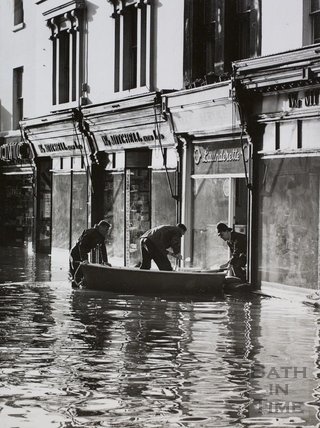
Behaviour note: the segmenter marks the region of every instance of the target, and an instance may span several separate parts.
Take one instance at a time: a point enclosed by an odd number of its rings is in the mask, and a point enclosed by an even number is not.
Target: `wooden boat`
[[[115,292],[115,293],[140,294],[155,294],[160,295],[177,294],[181,295],[192,294],[201,294],[222,295],[225,277],[225,271],[218,270],[210,271],[170,271],[147,270],[141,270],[137,268],[119,267],[111,267],[92,263],[87,264],[82,264],[82,269],[84,276],[84,286],[87,288]]]

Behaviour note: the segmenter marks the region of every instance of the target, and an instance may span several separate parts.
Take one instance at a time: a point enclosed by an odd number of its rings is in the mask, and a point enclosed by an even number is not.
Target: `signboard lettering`
[[[300,96],[299,92],[294,92],[289,94],[288,97],[289,108],[299,108],[306,107],[319,106],[320,104],[320,93],[318,89],[313,89],[315,90],[309,90],[305,92],[303,96]]]
[[[244,174],[244,164],[248,162],[249,158],[249,149],[247,141],[242,142],[243,146],[242,149],[240,141],[229,140],[231,141],[227,141],[218,143],[204,143],[195,145],[193,154],[194,164],[194,174],[222,174],[237,173]]]
[[[0,146],[0,160],[3,161],[8,162],[12,162],[17,160],[21,160],[22,158],[27,159],[25,158],[30,159],[31,157],[31,150],[28,144],[21,142],[8,142]]]
[[[77,141],[73,141],[73,144],[67,144],[63,141],[59,141],[61,142],[47,143],[43,143],[38,145],[38,149],[40,153],[44,154],[56,152],[67,151],[72,151],[78,149],[82,149],[82,145],[78,144]]]
[[[227,149],[209,150],[208,148],[196,147],[194,150],[194,159],[196,166],[200,163],[227,162],[236,162],[240,161],[241,157],[241,153],[239,148]]]
[[[149,143],[150,142],[157,141],[158,137],[155,130],[152,130],[152,133],[144,134],[140,131],[131,132],[129,133],[111,134],[109,135],[105,134],[101,135],[101,138],[104,143],[104,145],[108,147],[117,146],[127,145],[127,144],[143,142]],[[162,134],[160,134],[161,141],[166,137]]]

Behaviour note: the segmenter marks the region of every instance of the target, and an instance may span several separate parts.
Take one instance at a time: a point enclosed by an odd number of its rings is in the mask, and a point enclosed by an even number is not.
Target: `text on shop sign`
[[[152,133],[143,135],[141,132],[136,131],[136,132],[107,135],[105,134],[101,136],[101,137],[105,145],[110,147],[114,145],[119,145],[137,143],[141,143],[139,142],[145,143],[157,141],[160,137],[162,141],[165,137],[164,135],[160,133],[159,138],[155,130],[153,130]]]
[[[5,161],[12,161],[24,158],[30,158],[31,156],[31,151],[29,145],[22,142],[16,143],[18,142],[9,142],[0,146],[0,160]]]
[[[320,104],[320,94],[319,90],[309,90],[311,91],[306,91],[304,97],[299,96],[298,92],[291,93],[288,97],[289,105],[290,108],[300,108],[304,106],[307,107],[315,106],[319,106]]]
[[[66,151],[72,151],[78,149],[82,149],[82,146],[75,141],[71,144],[66,144],[66,143],[62,141],[60,142],[39,144],[38,147],[40,153],[48,153]]]
[[[200,162],[204,163],[223,162],[238,162],[241,158],[241,154],[240,150],[236,148],[227,150],[228,149],[221,149],[213,151],[209,151],[209,150],[205,148],[201,149],[199,146],[194,149],[194,161],[197,166]]]

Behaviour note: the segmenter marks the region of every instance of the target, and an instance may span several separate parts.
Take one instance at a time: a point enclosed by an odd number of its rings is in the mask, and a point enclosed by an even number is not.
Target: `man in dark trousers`
[[[83,277],[80,264],[81,262],[88,263],[88,253],[99,245],[99,248],[103,264],[109,265],[105,243],[105,239],[111,226],[106,220],[101,220],[100,222],[90,229],[84,230],[78,241],[75,245],[70,252],[70,266],[69,271],[72,283],[72,286],[79,286],[80,283]]]
[[[167,225],[162,225],[149,230],[143,234],[140,240],[140,245],[142,261],[140,269],[150,269],[152,259],[154,261],[160,270],[167,271],[171,271],[173,270],[170,262],[167,256],[169,254],[180,260],[182,259],[180,251],[182,237],[185,233],[187,229],[185,225],[180,223],[175,226]],[[173,252],[169,252],[167,248],[171,248]]]
[[[231,258],[226,264],[221,266],[223,268],[230,268],[234,275],[244,281],[246,280],[246,273],[245,268],[246,264],[247,238],[245,234],[239,233],[234,231],[224,223],[221,222],[217,224],[217,231],[218,235],[225,241],[226,241],[231,251]]]

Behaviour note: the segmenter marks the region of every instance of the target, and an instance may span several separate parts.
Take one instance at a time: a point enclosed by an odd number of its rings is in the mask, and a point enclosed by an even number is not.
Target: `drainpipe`
[[[241,135],[240,139],[244,164],[246,182],[248,199],[247,206],[247,279],[249,283],[252,283],[253,277],[252,250],[255,237],[253,235],[253,173],[252,175],[253,167],[252,161],[253,159],[253,146],[250,133],[248,131],[248,126],[245,114],[245,102],[241,100],[241,89],[236,80],[236,65],[233,63],[233,71],[231,76],[232,94],[232,99],[238,109],[240,119]],[[248,166],[245,161],[245,153],[243,141],[243,135],[245,134],[248,141]]]

